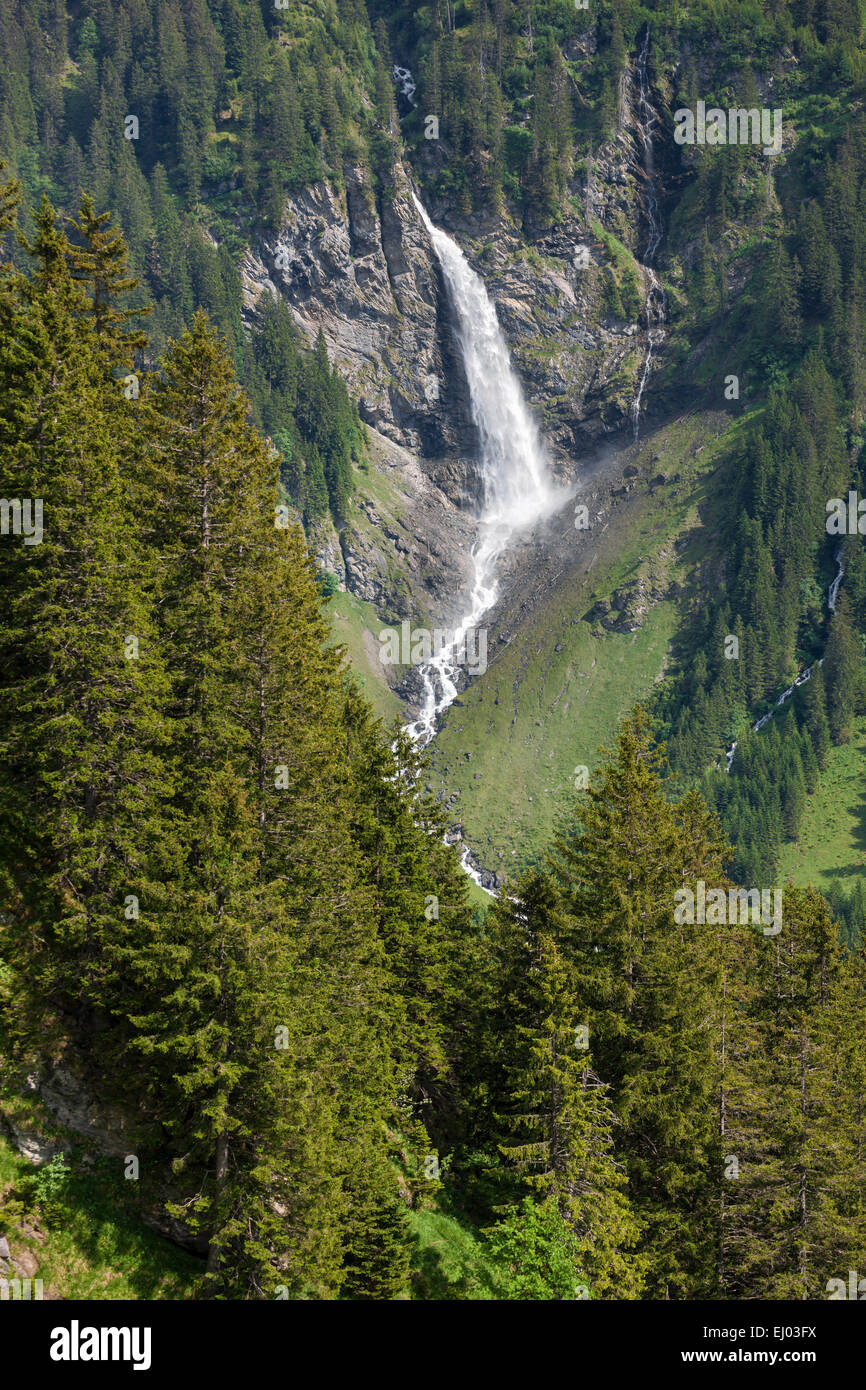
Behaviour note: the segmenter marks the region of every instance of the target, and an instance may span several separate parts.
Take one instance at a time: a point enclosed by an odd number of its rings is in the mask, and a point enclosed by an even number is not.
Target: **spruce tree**
[[[129,1054],[137,1058],[136,1087],[171,1139],[184,1192],[174,1210],[209,1239],[208,1271],[216,1294],[257,1298],[285,1285],[292,1297],[334,1297],[351,1262],[354,1280],[402,1283],[406,1252],[387,1255],[398,1178],[384,1161],[386,1130],[401,1089],[391,1042],[401,1017],[389,1000],[390,973],[358,847],[352,842],[354,784],[340,753],[339,654],[324,649],[325,629],[312,566],[298,532],[281,525],[274,454],[246,423],[247,408],[226,351],[205,316],[201,315],[173,348],[145,401],[139,448],[163,573],[158,595],[161,645],[172,680],[166,704],[173,796],[160,841],[152,846],[139,917],[129,931],[104,933],[103,955],[130,1031]],[[353,1175],[368,1153],[378,1154],[360,1201]]]
[[[831,745],[830,727],[827,719],[825,685],[822,667],[817,661],[813,664],[809,680],[800,688],[805,726],[812,740],[819,769],[825,769]]]
[[[850,609],[846,594],[840,593],[837,611],[832,620],[824,659],[823,672],[827,690],[830,733],[835,743],[846,743],[850,741],[854,713],[861,705],[864,680],[864,663],[863,652],[850,620]]]
[[[134,402],[125,400],[111,377],[111,361],[87,314],[87,302],[70,274],[71,248],[45,200],[28,251],[35,265],[32,280],[20,275],[0,302],[4,322],[0,357],[3,493],[43,505],[43,537],[34,545],[4,543],[1,555],[4,601],[0,714],[6,783],[2,800],[4,873],[16,900],[13,935],[35,997],[63,1035],[71,1018],[86,1037],[94,1007],[107,1008],[99,941],[103,931],[124,921],[124,904],[167,789],[161,709],[164,681],[147,595],[146,578],[134,566],[140,527],[120,470],[127,460],[116,442],[119,427],[133,433]]]
[[[689,1297],[714,1287],[716,1148],[715,1117],[718,1089],[716,1029],[719,961],[715,940],[719,926],[675,918],[677,890],[689,890],[696,900],[701,879],[708,889],[725,882],[722,867],[727,850],[717,824],[699,798],[689,796],[676,805],[664,795],[664,752],[655,745],[648,717],[639,707],[620,729],[616,753],[600,770],[574,834],[559,840],[554,858],[571,925],[562,947],[573,971],[578,999],[589,1024],[596,1067],[611,1089],[611,1098],[622,1129],[630,1195],[643,1226],[641,1248],[648,1256],[647,1287],[651,1297]]]
[[[117,366],[132,365],[132,354],[146,346],[147,336],[143,330],[126,328],[130,321],[142,317],[146,311],[138,308],[121,308],[119,300],[138,287],[140,280],[128,272],[128,248],[119,229],[110,225],[110,213],[97,214],[91,197],[85,193],[82,198],[78,218],[70,224],[81,244],[73,246],[69,257],[73,278],[87,287],[87,307],[97,337],[106,344]]]
[[[730,1150],[738,1158],[739,1178],[726,1184],[725,1292],[735,1298],[825,1298],[829,1278],[842,1277],[863,1262],[862,1183],[858,1173],[863,1139],[863,1043],[851,1005],[862,996],[862,968],[844,957],[828,906],[814,889],[795,889],[790,883],[784,890],[782,930],[776,935],[758,937],[758,963],[749,992],[742,994],[740,1031],[751,1044],[740,1068],[739,1115],[735,1133],[729,1133]]]
[[[586,1283],[595,1297],[635,1298],[642,1286],[642,1261],[633,1254],[639,1228],[625,1192],[626,1176],[614,1153],[616,1121],[608,1096],[608,1088],[595,1073],[584,1015],[575,995],[570,971],[555,940],[555,889],[536,875],[517,887],[516,902],[500,913],[508,965],[500,986],[505,1006],[502,1017],[503,1051],[499,1122],[501,1151],[525,1184],[543,1200],[553,1199],[573,1241],[576,1283]]]

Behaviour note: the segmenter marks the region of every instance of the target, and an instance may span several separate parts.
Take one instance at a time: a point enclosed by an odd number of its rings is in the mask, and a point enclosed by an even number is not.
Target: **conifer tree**
[[[826,709],[825,685],[822,666],[815,662],[812,667],[810,678],[801,689],[805,726],[812,740],[819,769],[823,769],[826,765],[831,745],[830,729]]]
[[[862,699],[864,672],[863,652],[850,620],[850,609],[847,597],[842,591],[839,597],[837,612],[832,619],[825,655],[823,669],[828,699],[828,714],[831,735],[835,743],[846,743],[850,740],[853,715],[860,706]]]
[[[5,543],[0,554],[4,599],[0,717],[6,779],[2,810],[4,873],[17,902],[13,934],[41,1015],[74,1017],[86,1034],[92,1008],[104,1007],[100,934],[124,919],[124,901],[167,788],[161,750],[162,666],[146,596],[146,576],[133,569],[139,525],[120,472],[127,460],[117,445],[117,428],[133,429],[135,402],[124,400],[110,375],[111,361],[88,316],[86,299],[70,275],[71,248],[45,200],[28,251],[35,265],[32,280],[20,275],[0,302],[4,321],[0,354],[0,417],[5,495],[29,499],[43,508],[42,535],[31,545]]]
[[[768,254],[764,274],[764,302],[766,306],[768,334],[784,344],[793,344],[799,341],[802,329],[797,293],[797,262],[793,262],[783,242],[778,239]]]
[[[739,1128],[729,1142],[740,1167],[737,1181],[727,1183],[725,1289],[730,1298],[826,1298],[828,1280],[862,1264],[865,1247],[862,1223],[862,1181],[855,1176],[862,1151],[863,1043],[855,1017],[848,1012],[862,987],[862,973],[842,953],[833,917],[817,891],[785,887],[782,928],[777,935],[758,938],[759,958],[752,991],[742,1002],[744,1025],[755,1041],[741,1069]]]
[[[389,969],[353,831],[353,782],[339,754],[338,654],[328,650],[313,569],[297,533],[279,524],[276,457],[246,422],[247,407],[224,347],[201,314],[172,350],[144,405],[140,452],[163,574],[158,597],[161,645],[172,680],[166,706],[174,794],[141,887],[141,912],[130,930],[103,932],[102,953],[118,1013],[125,1017],[138,1092],[170,1136],[185,1193],[174,1209],[210,1240],[208,1267],[215,1293],[258,1298],[283,1284],[294,1297],[333,1297],[340,1289],[349,1252],[355,1280],[401,1284],[406,1258],[391,1220],[398,1177],[384,1161],[385,1127],[401,1090],[390,1040],[400,1019],[389,999]],[[371,1151],[375,1158],[362,1200],[354,1201],[352,1176]]]
[[[614,1155],[615,1119],[604,1084],[594,1072],[588,1034],[567,967],[551,929],[556,919],[553,887],[538,877],[532,877],[518,887],[517,902],[500,914],[509,968],[502,979],[504,1044],[499,1125],[504,1137],[500,1150],[525,1183],[544,1200],[553,1199],[573,1239],[576,1282],[586,1282],[595,1297],[635,1298],[640,1293],[642,1263],[633,1253],[639,1229],[625,1192],[626,1177]]]
[[[675,919],[676,891],[686,889],[696,896],[700,879],[708,888],[725,881],[722,869],[726,848],[717,824],[698,798],[686,797],[678,806],[667,800],[663,786],[664,754],[654,743],[648,716],[639,708],[622,724],[615,756],[601,769],[575,833],[556,844],[557,872],[572,925],[563,946],[590,1029],[595,1065],[610,1087],[613,1106],[622,1125],[630,1195],[643,1228],[641,1248],[649,1258],[647,1285],[651,1297],[687,1297],[714,1287],[716,1135],[714,1121],[718,1083],[715,1028],[719,957],[712,923]]]
[[[70,256],[71,271],[74,279],[86,285],[88,294],[88,309],[97,337],[106,344],[116,365],[131,365],[133,353],[145,348],[148,335],[141,329],[129,329],[125,326],[133,319],[141,318],[146,311],[138,308],[120,308],[120,300],[140,284],[139,278],[129,274],[127,247],[119,228],[110,226],[110,213],[97,214],[92,197],[86,194],[82,198],[78,218],[72,222],[72,230],[80,239],[82,245],[73,245]]]

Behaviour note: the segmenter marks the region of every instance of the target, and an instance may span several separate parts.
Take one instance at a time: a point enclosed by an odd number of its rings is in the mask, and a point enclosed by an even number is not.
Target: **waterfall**
[[[828,608],[831,615],[835,616],[839,589],[844,575],[843,558],[843,551],[841,545],[835,557],[837,568],[837,572],[831,585],[828,595]]]
[[[423,747],[435,736],[438,718],[457,696],[456,681],[460,652],[498,596],[497,563],[517,533],[545,516],[562,500],[561,490],[551,485],[549,462],[536,425],[523,396],[493,304],[479,276],[472,269],[456,241],[434,225],[417,197],[413,196],[441,266],[446,289],[456,316],[458,340],[469,389],[472,415],[479,434],[482,496],[477,535],[472,551],[472,581],[464,612],[449,642],[419,669],[425,693],[417,720],[406,729]]]
[[[772,708],[751,727],[753,732],[759,732],[774,715],[777,709],[787,701],[796,689],[808,681],[816,665],[823,666],[824,657],[802,671],[791,685],[781,694]],[[837,571],[828,592],[828,612],[835,617],[839,589],[844,575],[843,552],[841,546],[835,556]],[[726,752],[726,772],[730,773],[734,757],[738,744],[735,740]]]
[[[648,237],[643,263],[648,283],[645,304],[647,327],[646,353],[639,387],[631,408],[634,436],[636,441],[639,433],[641,403],[656,348],[663,342],[666,319],[666,303],[664,290],[654,268],[655,257],[663,235],[661,212],[654,172],[653,131],[658,122],[658,117],[650,101],[647,66],[650,32],[648,26],[637,62],[638,94],[638,117],[637,126],[643,147],[643,160],[647,183],[647,205]]]
[[[547,515],[562,502],[566,491],[551,484],[548,456],[512,365],[492,300],[456,242],[432,222],[416,195],[412,194],[441,266],[446,290],[455,314],[458,341],[469,390],[472,415],[479,437],[482,492],[477,535],[471,552],[472,578],[463,613],[445,645],[418,669],[423,685],[423,699],[417,719],[405,729],[423,748],[435,736],[439,717],[455,699],[460,658],[483,617],[498,599],[497,564],[516,535]],[[464,847],[461,865],[480,886],[480,878],[468,862],[469,849]]]
[[[409,68],[394,64],[393,69],[393,77],[395,82],[399,87],[405,99],[413,108],[417,108],[417,103],[415,99],[416,85],[414,78]]]

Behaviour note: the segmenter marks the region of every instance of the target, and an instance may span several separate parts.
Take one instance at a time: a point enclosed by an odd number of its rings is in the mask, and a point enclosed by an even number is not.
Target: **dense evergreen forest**
[[[769,398],[729,466],[730,496],[725,540],[732,559],[723,592],[702,593],[679,657],[681,676],[668,682],[657,710],[675,767],[699,780],[736,737],[740,746],[730,777],[703,784],[738,851],[731,868],[741,882],[775,869],[782,840],[797,830],[801,803],[824,759],[823,716],[837,741],[850,737],[851,714],[866,709],[863,654],[866,565],[858,538],[843,542],[846,582],[822,694],[799,690],[791,718],[812,747],[771,736],[752,754],[749,726],[823,646],[828,635],[825,595],[833,574],[835,549],[828,538],[819,546],[825,499],[864,485],[864,211],[866,54],[857,0],[781,0],[773,5],[594,2],[591,16],[567,0],[440,0],[421,6],[402,4],[189,2],[11,0],[0,8],[0,49],[9,59],[0,80],[0,146],[33,209],[43,195],[74,216],[82,187],[119,218],[141,286],[135,302],[150,301],[148,367],[201,306],[227,339],[256,423],[282,453],[282,486],[307,526],[329,512],[339,527],[364,445],[358,415],[322,344],[305,349],[284,306],[270,303],[251,333],[243,332],[238,262],[249,227],[277,225],[285,195],[325,176],[339,190],[347,160],[369,166],[380,198],[388,198],[396,156],[411,156],[420,185],[461,211],[508,211],[532,232],[579,205],[574,188],[592,183],[593,152],[614,128],[624,64],[649,23],[653,69],[668,72],[670,108],[714,97],[714,72],[738,73],[727,95],[750,107],[757,99],[756,75],[783,49],[792,53],[809,125],[770,207],[768,170],[758,150],[736,145],[695,151],[668,238],[687,255],[689,292],[675,319],[679,351],[711,337],[723,346],[738,343]],[[752,283],[734,310],[728,306],[710,241],[744,229],[760,236]],[[391,66],[411,55],[417,78],[416,105],[399,113]],[[630,271],[609,289],[617,300],[639,295]],[[743,660],[725,660],[723,637],[730,632],[742,640]],[[425,113],[437,114],[443,139],[425,139]],[[842,895],[836,907],[864,926],[863,903],[852,909]],[[760,788],[765,772],[779,793],[768,805]],[[137,116],[136,139],[125,138],[127,112]],[[589,52],[573,45],[589,29]]]
[[[866,708],[866,566],[861,537],[826,533],[825,502],[866,486],[866,50],[857,0],[593,3],[590,16],[568,0],[433,0],[429,4],[212,0],[0,0],[0,234],[0,448],[3,496],[45,498],[43,543],[0,546],[0,1096],[21,1098],[31,1074],[74,1049],[102,1103],[123,1115],[123,1145],[141,1164],[135,1211],[164,1207],[202,1257],[199,1289],[214,1299],[824,1299],[828,1279],[866,1268],[866,955],[866,889],[784,888],[784,931],[762,920],[678,920],[676,892],[769,882],[829,759]],[[672,110],[735,68],[738,102],[757,104],[757,80],[781,50],[794,55],[805,94],[826,93],[779,189],[757,150],[697,151],[682,173],[668,238],[684,259],[687,290],[672,307],[672,366],[659,391],[674,404],[688,350],[741,342],[749,419],[723,462],[725,575],[690,594],[668,672],[647,707],[624,711],[619,735],[546,856],[485,911],[474,905],[414,744],[375,718],[334,645],[308,536],[318,519],[342,526],[367,445],[358,410],[320,335],[307,344],[284,301],[267,297],[245,326],[240,265],[250,230],[279,226],[286,195],[363,163],[387,203],[398,158],[457,216],[507,216],[528,238],[583,209],[595,158],[615,130],[623,68],[649,23],[651,63]],[[744,294],[729,304],[710,241],[746,229],[754,254]],[[813,674],[759,734],[749,728],[813,662]],[[417,105],[394,88],[393,65],[412,59]],[[840,561],[845,575],[832,621],[826,595]],[[638,284],[627,277],[610,293],[638,301]],[[439,116],[443,140],[425,137],[426,114]]]
[[[648,717],[637,709],[545,873],[534,872],[480,924],[469,910],[457,861],[441,840],[441,813],[418,789],[410,745],[392,747],[323,645],[321,604],[300,530],[284,525],[275,455],[251,426],[227,349],[203,313],[171,347],[137,399],[120,389],[141,334],[120,298],[130,286],[123,240],[85,204],[73,243],[46,201],[27,246],[30,274],[4,267],[1,430],[7,482],[50,498],[42,545],[3,551],[3,1004],[6,1084],[22,1077],[37,1047],[53,1052],[71,1041],[88,1056],[102,1092],[127,1105],[148,1188],[169,1184],[171,1210],[208,1238],[207,1277],[215,1295],[388,1298],[405,1293],[413,1261],[408,1209],[423,1209],[445,1184],[445,1211],[464,1211],[484,1232],[483,1258],[448,1288],[446,1297],[561,1298],[819,1297],[830,1271],[857,1266],[864,1244],[864,960],[842,950],[828,905],[813,891],[785,890],[785,935],[707,922],[671,931],[673,893],[685,882],[725,888],[725,841],[699,793],[671,796]],[[414,1271],[416,1292],[442,1296],[434,1272]],[[3,187],[4,224],[13,226],[18,189]],[[742,1177],[725,1182],[733,1154]]]

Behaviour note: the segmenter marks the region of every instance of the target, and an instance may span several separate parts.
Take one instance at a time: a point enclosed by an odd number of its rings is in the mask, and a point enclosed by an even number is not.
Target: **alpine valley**
[[[866,147],[866,34],[856,0],[0,0],[0,435],[3,536],[0,542],[0,1281],[38,1275],[56,1298],[813,1300],[866,1263],[866,957],[866,541]]]

